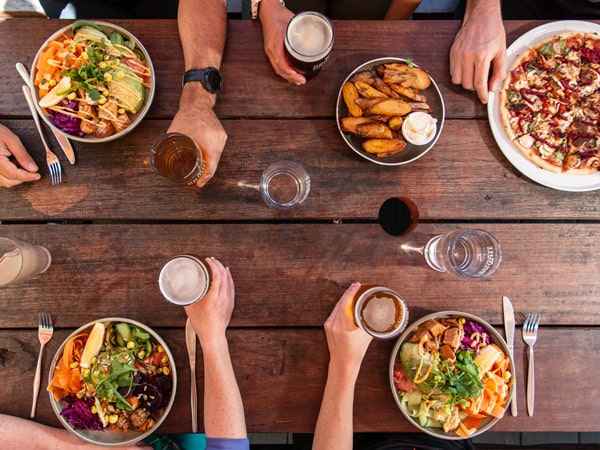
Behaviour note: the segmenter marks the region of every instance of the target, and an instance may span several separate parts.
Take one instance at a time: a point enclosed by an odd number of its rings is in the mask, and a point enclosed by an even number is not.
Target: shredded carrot
[[[64,347],[62,356],[54,369],[53,376],[49,383],[47,390],[53,393],[55,399],[58,400],[66,395],[70,393],[75,394],[83,388],[83,383],[80,377],[81,373],[79,365],[73,363],[79,363],[82,351],[88,336],[87,332],[73,337],[66,342]]]

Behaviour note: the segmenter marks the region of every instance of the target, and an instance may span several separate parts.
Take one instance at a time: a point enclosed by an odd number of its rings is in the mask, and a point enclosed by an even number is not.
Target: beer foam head
[[[322,57],[327,54],[333,44],[333,29],[330,22],[323,16],[317,13],[308,12],[294,16],[288,26],[286,37],[286,42],[288,50],[293,56],[302,61],[310,62],[318,60]]]
[[[205,295],[208,288],[209,280],[207,271],[203,264],[195,258],[184,256],[178,256],[168,261],[161,270],[159,277],[159,285],[161,292],[166,299],[172,303],[179,305],[189,305],[199,300]]]

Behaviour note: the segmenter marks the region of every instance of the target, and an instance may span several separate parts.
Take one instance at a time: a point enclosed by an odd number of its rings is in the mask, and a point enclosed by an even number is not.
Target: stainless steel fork
[[[528,372],[527,389],[527,408],[529,416],[533,416],[534,412],[535,386],[534,361],[534,352],[533,347],[537,339],[537,334],[541,316],[539,313],[530,313],[524,323],[522,331],[523,335],[523,339],[530,349],[528,350],[529,356]]]
[[[53,335],[53,326],[51,316],[46,313],[39,313],[38,337],[40,345],[40,348],[33,385],[33,400],[30,418],[34,418],[35,415],[41,380],[41,367],[43,350],[45,345],[49,342]]]
[[[46,152],[46,159],[50,174],[52,183],[52,185],[60,184],[62,181],[62,168],[58,158],[50,149],[44,136],[39,118],[33,102],[33,99],[31,91],[29,87],[23,84],[22,89],[25,96],[39,134]]]

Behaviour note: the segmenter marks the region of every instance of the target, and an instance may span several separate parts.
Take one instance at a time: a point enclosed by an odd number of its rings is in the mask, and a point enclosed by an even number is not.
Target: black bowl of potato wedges
[[[445,109],[442,96],[438,87],[425,68],[419,66],[409,59],[388,57],[371,60],[357,67],[343,82],[338,95],[336,113],[338,128],[344,140],[353,151],[376,164],[393,166],[406,164],[414,161],[426,154],[435,144],[441,133],[445,116]]]

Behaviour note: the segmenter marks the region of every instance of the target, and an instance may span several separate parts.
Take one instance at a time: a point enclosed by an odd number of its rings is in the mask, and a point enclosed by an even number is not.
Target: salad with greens
[[[394,367],[394,382],[403,410],[421,426],[466,438],[476,432],[486,419],[502,418],[509,396],[510,387],[513,383],[510,358],[491,339],[490,335],[480,323],[460,316],[426,320],[414,329],[400,347]]]
[[[60,413],[76,430],[147,431],[151,429],[162,414],[170,399],[173,388],[172,363],[165,349],[145,330],[129,322],[96,322],[89,333],[80,333],[68,339],[58,360],[48,387],[54,398],[64,406]]]
[[[67,133],[77,137],[90,136],[104,138],[124,130],[132,124],[133,116],[140,111],[146,100],[146,89],[151,87],[151,63],[134,41],[117,30],[107,31],[96,22],[80,20],[73,23],[68,32],[62,33],[52,40],[40,51],[35,68],[34,84],[37,89],[40,106],[54,126]]]

